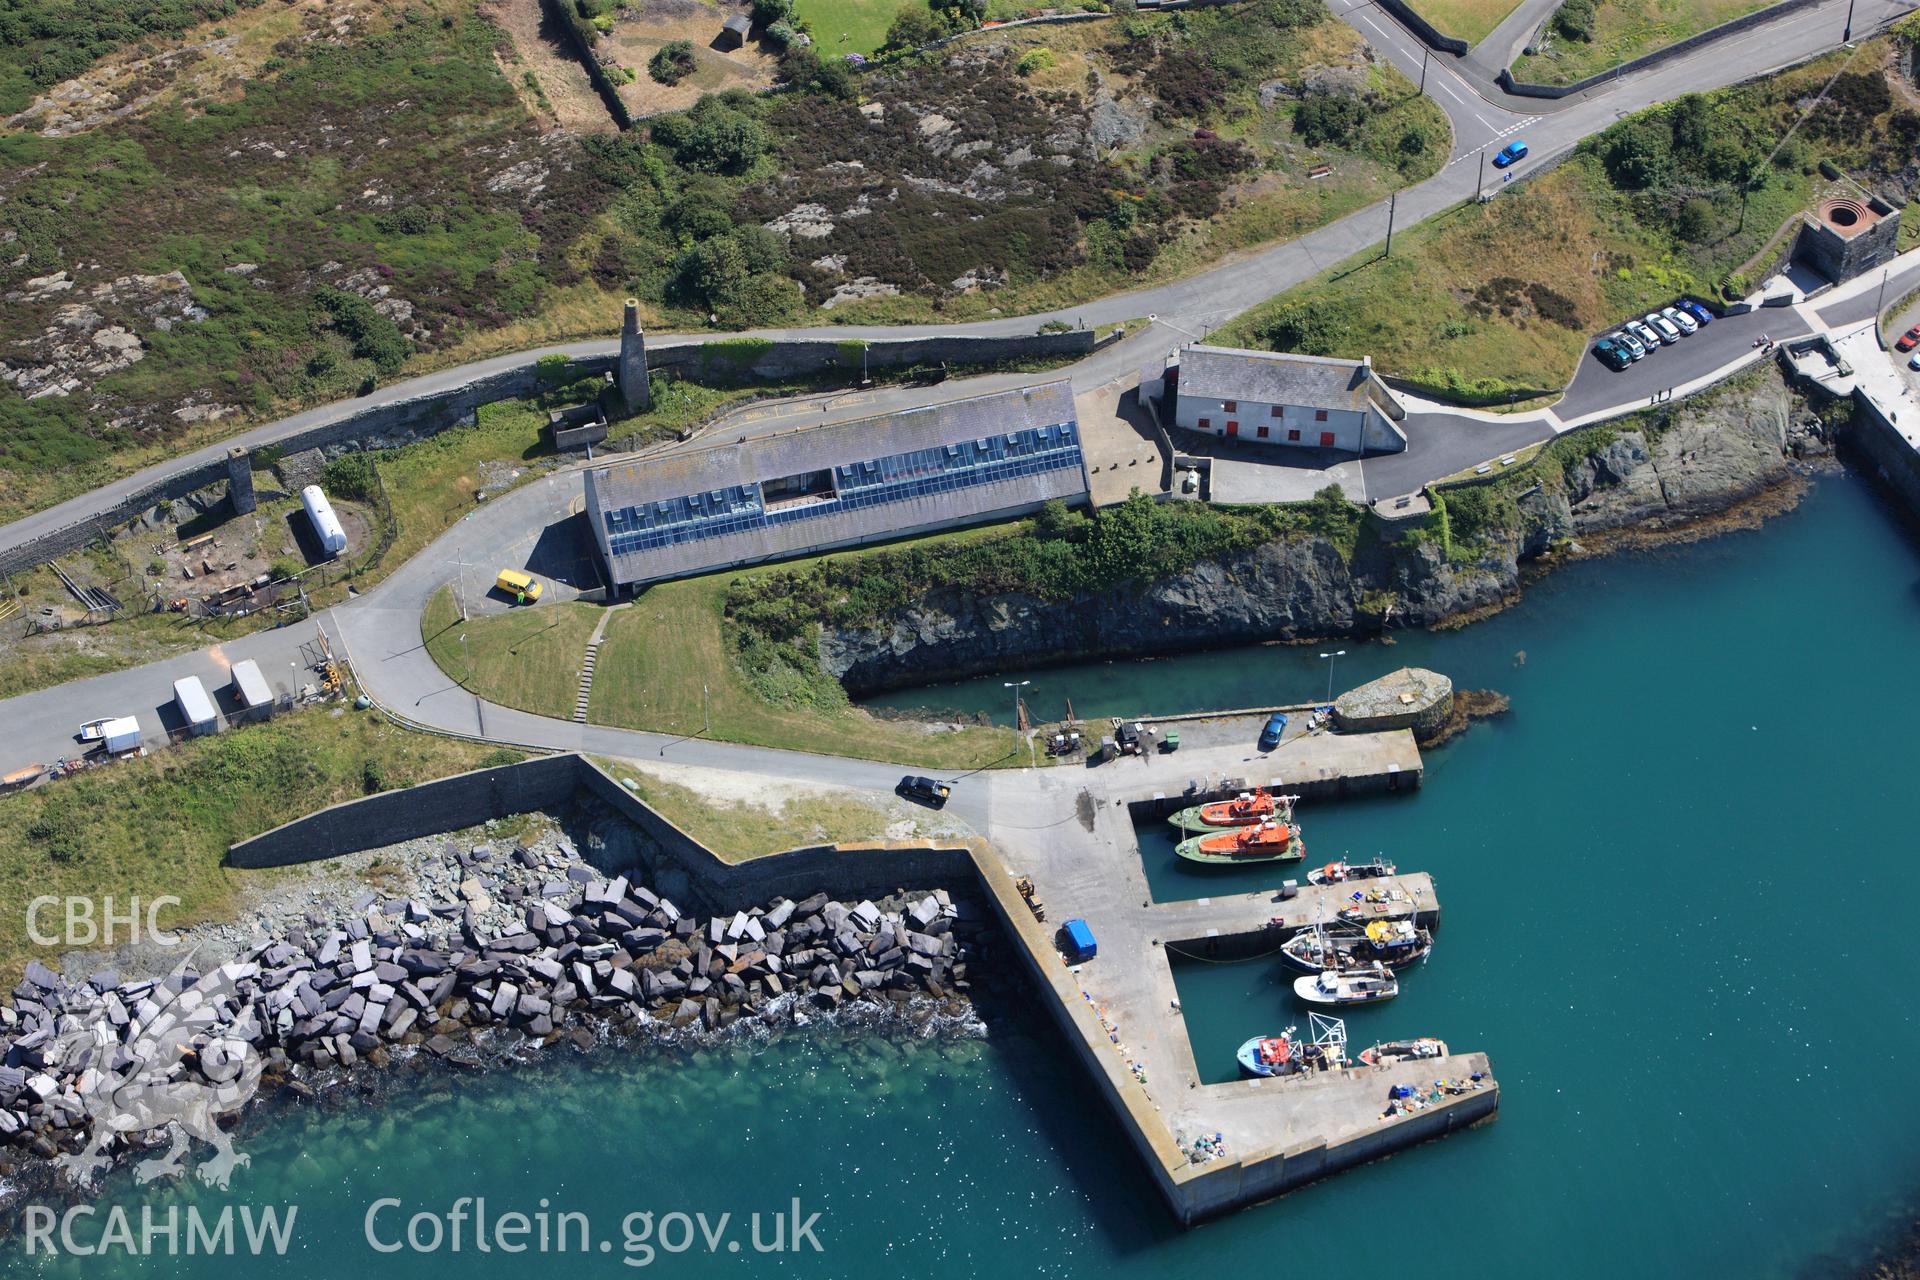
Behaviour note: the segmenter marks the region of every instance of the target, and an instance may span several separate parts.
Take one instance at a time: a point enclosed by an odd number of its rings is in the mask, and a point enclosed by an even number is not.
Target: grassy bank
[[[462,620],[451,588],[442,588],[429,602],[422,619],[422,636],[437,665],[454,681],[494,702],[545,715],[570,717],[577,693],[586,645],[600,613],[600,607],[576,602],[555,602]]]
[[[1464,40],[1470,45],[1477,44],[1489,34],[1517,7],[1519,0],[1411,0],[1411,7],[1444,34]]]
[[[174,896],[182,905],[161,915],[162,927],[227,916],[252,878],[274,873],[241,872],[223,865],[228,845],[333,803],[519,757],[517,752],[397,729],[373,713],[313,708],[99,769],[0,801],[0,984],[11,986],[28,957],[50,954],[28,939],[24,918],[29,900],[43,894],[113,900],[122,911],[129,897]]]
[[[1457,206],[1396,237],[1394,257],[1362,254],[1253,309],[1222,329],[1212,340],[1270,349],[1374,359],[1379,368],[1442,395],[1493,398],[1561,387],[1569,380],[1591,334],[1684,294],[1742,296],[1760,282],[1749,274],[1769,259],[1762,252],[1787,221],[1829,189],[1817,165],[1827,159],[1867,179],[1905,163],[1911,139],[1920,137],[1920,116],[1899,103],[1885,78],[1890,46],[1882,40],[1760,82],[1708,95],[1691,95],[1633,117],[1590,139],[1558,168],[1500,192],[1490,203]],[[1833,89],[1802,123],[1806,104],[1831,80]]]
[[[1569,0],[1555,13],[1544,48],[1532,55],[1523,54],[1512,66],[1514,76],[1520,80],[1546,84],[1565,84],[1594,75],[1777,2],[1773,0]]]
[[[603,760],[602,767],[617,778],[634,782],[633,793],[666,818],[727,861],[736,862],[812,844],[865,842],[884,838],[890,817],[885,812],[850,795],[836,792],[785,796],[777,806],[717,800],[692,789],[649,774],[641,766],[621,760]]]

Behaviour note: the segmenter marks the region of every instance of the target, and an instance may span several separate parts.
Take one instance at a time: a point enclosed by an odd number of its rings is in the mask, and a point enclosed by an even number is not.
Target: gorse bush
[[[696,56],[689,40],[675,40],[663,46],[654,53],[647,64],[649,76],[659,83],[670,86],[678,83],[693,72],[696,66]]]

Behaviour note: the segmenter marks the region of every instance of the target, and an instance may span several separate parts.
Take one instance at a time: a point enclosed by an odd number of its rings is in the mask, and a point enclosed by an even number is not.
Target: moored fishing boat
[[[1178,856],[1191,861],[1214,864],[1247,864],[1263,862],[1299,860],[1304,857],[1304,849],[1295,826],[1274,820],[1267,820],[1255,826],[1237,828],[1193,837],[1179,843],[1174,850]]]
[[[1394,998],[1398,993],[1398,981],[1385,965],[1375,964],[1357,968],[1341,969],[1327,969],[1316,975],[1297,978],[1294,983],[1294,991],[1298,997],[1310,1003],[1337,1006],[1347,1006],[1382,1002]]]
[[[1446,1057],[1449,1051],[1444,1041],[1429,1036],[1412,1039],[1379,1043],[1359,1053],[1359,1061],[1368,1066],[1385,1065],[1397,1062],[1422,1060]]]
[[[1347,925],[1330,928],[1321,926],[1297,934],[1281,946],[1281,957],[1295,967],[1314,973],[1326,968],[1344,968],[1378,962],[1393,966],[1403,966],[1428,957],[1432,946],[1432,931],[1414,926],[1411,920],[1374,920],[1362,929]]]
[[[1269,1077],[1302,1071],[1301,1056],[1292,1039],[1292,1028],[1275,1037],[1252,1037],[1240,1046],[1236,1056],[1243,1074],[1256,1077]]]
[[[1335,861],[1308,873],[1308,882],[1317,885],[1331,885],[1360,879],[1379,878],[1395,874],[1396,869],[1394,864],[1383,859],[1376,859],[1370,862],[1358,863]]]
[[[1188,807],[1173,814],[1167,821],[1175,827],[1195,833],[1207,833],[1254,825],[1270,819],[1290,821],[1296,796],[1276,796],[1263,788],[1250,791],[1242,791],[1231,799]]]

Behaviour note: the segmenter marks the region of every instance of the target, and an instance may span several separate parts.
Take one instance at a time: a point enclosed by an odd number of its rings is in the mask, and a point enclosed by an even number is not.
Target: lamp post
[[[1344,650],[1318,654],[1320,658],[1328,661],[1328,675],[1326,701],[1331,702],[1332,698],[1332,691],[1334,667],[1334,661],[1337,657],[1346,655]]]
[[[1853,0],[1849,0],[1849,5],[1843,31],[1843,43],[1851,43],[1852,37],[1852,26],[1855,5]]]
[[[1012,691],[1014,719],[1013,723],[1017,734],[1020,727],[1020,689],[1030,686],[1030,679],[1017,682],[1003,682],[1003,687]]]
[[[1423,43],[1421,48],[1423,53],[1418,95],[1424,96],[1428,64],[1431,52],[1431,48]]]

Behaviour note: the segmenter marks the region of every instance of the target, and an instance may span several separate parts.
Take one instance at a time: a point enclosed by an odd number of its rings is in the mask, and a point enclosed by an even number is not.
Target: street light
[[[1319,653],[1319,658],[1329,661],[1326,701],[1331,702],[1332,696],[1334,661],[1337,657],[1346,655],[1344,650],[1323,653]]]
[[[1013,695],[1014,727],[1018,733],[1020,722],[1020,695],[1018,691],[1023,688],[1030,686],[1031,680],[1025,680],[1018,682],[1003,682],[1003,687],[1014,691]]]

